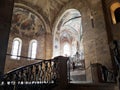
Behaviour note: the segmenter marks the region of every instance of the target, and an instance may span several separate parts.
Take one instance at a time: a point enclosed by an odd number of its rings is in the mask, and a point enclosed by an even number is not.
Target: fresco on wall
[[[38,5],[42,8],[45,13],[43,14],[49,16],[46,18],[50,19],[48,20],[52,22],[52,19],[53,21],[55,16],[56,18],[56,16],[62,7],[68,2],[70,1],[68,0],[36,0],[40,3]],[[34,3],[34,0],[30,0],[33,1]]]
[[[12,24],[11,31],[15,33],[16,34],[20,34],[21,33],[23,35],[27,36],[36,35],[40,35],[40,33],[44,33],[45,32],[44,28],[45,30],[42,20],[41,21],[39,17],[38,19],[38,16],[33,13],[32,12],[25,9],[15,7],[13,11]]]

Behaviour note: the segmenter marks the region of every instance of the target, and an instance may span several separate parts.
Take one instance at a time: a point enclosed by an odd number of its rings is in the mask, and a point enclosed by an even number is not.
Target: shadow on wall
[[[5,67],[4,72],[5,73],[9,72],[9,71],[13,70],[22,66],[24,66],[35,63],[35,62],[39,62],[41,60],[24,60],[20,59],[20,60],[6,59]]]

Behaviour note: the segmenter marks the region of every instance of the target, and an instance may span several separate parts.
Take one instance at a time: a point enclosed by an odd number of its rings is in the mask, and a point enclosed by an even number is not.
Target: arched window
[[[67,43],[65,43],[63,49],[64,56],[70,56],[70,45]]]
[[[12,47],[12,51],[11,54],[12,54],[11,58],[14,59],[18,59],[19,61],[20,57],[19,57],[21,53],[22,40],[19,38],[15,38],[13,41]]]
[[[28,56],[30,59],[28,60],[34,60],[36,57],[37,45],[37,41],[35,40],[31,40],[29,44],[29,49]]]

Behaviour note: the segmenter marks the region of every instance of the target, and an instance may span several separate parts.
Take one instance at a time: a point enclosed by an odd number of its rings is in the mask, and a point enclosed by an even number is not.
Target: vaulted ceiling
[[[42,20],[36,15],[28,10],[22,8],[14,7],[12,21],[12,25],[11,29],[13,33],[14,31],[14,34],[18,34],[16,35],[22,34],[22,36],[27,36],[27,37],[35,35],[37,36],[41,34],[45,33],[45,27]]]
[[[29,14],[30,12],[31,13],[42,20],[45,25],[42,25],[48,28],[45,28],[47,32],[52,32],[52,29],[55,22],[58,17],[59,14],[64,12],[60,12],[65,9],[64,8],[67,6],[67,8],[68,8],[72,7],[70,5],[74,4],[74,6],[79,8],[81,7],[84,2],[85,6],[89,8],[90,8],[90,3],[94,4],[99,3],[99,0],[94,0],[96,1],[92,0],[93,1],[88,0],[84,1],[86,0],[14,0],[15,4],[15,7],[19,8],[23,8],[29,11],[30,10]],[[110,4],[114,1],[114,2],[119,0],[104,0],[107,3],[105,4]],[[82,2],[83,2],[83,3],[79,3]],[[36,30],[35,33],[37,32]],[[27,15],[29,16],[31,15]]]
[[[62,8],[63,6],[64,8],[65,4],[69,2],[70,1],[72,0],[15,0],[15,3],[19,3],[24,4],[30,7],[38,12],[42,15],[45,20],[46,22],[47,20],[47,23],[51,24],[54,20],[56,16]]]
[[[33,35],[37,34],[38,36],[38,33],[36,33],[40,30],[37,31],[32,29],[34,29],[36,29],[31,27],[33,26],[35,27],[36,26],[37,29],[38,27],[39,29],[40,25],[35,25],[38,23],[35,22],[41,22],[39,24],[41,23],[42,28],[46,31],[50,33],[52,32],[51,29],[54,22],[57,17],[56,17],[59,13],[62,8],[68,3],[72,0],[14,0],[13,18],[12,30],[14,27],[14,32],[19,33],[21,32],[21,31],[15,31],[16,29],[20,29],[18,30],[22,29],[22,32],[23,33],[28,36],[28,35],[33,34]],[[15,19],[24,19],[26,16],[27,20],[22,20],[22,23],[20,20],[21,24],[20,22],[19,26],[17,22],[19,21],[15,22]],[[34,20],[36,20],[38,20],[34,22],[36,23],[31,23],[30,20],[30,16],[31,18],[31,20],[34,21],[32,17],[33,16],[37,19]],[[23,28],[24,25],[25,27],[25,24],[29,25],[33,25],[31,26],[27,26],[28,28]],[[29,28],[30,29],[32,30],[29,30],[30,33],[27,33],[27,30],[24,30]],[[18,14],[21,14],[21,17],[19,17],[20,15],[18,17]],[[17,11],[16,9],[17,7]],[[22,9],[23,7],[23,11]]]

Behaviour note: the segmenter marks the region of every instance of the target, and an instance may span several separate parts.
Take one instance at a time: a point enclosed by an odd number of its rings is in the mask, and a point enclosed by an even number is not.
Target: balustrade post
[[[58,77],[57,81],[59,81],[57,83],[59,88],[65,88],[68,83],[67,74],[67,63],[68,57],[59,56],[59,57],[54,58],[55,62],[57,62],[58,66],[57,67]]]
[[[101,68],[102,70],[102,65],[98,63],[93,63],[95,64],[91,64],[92,71],[92,75],[93,83],[98,83],[103,82],[103,78]]]

